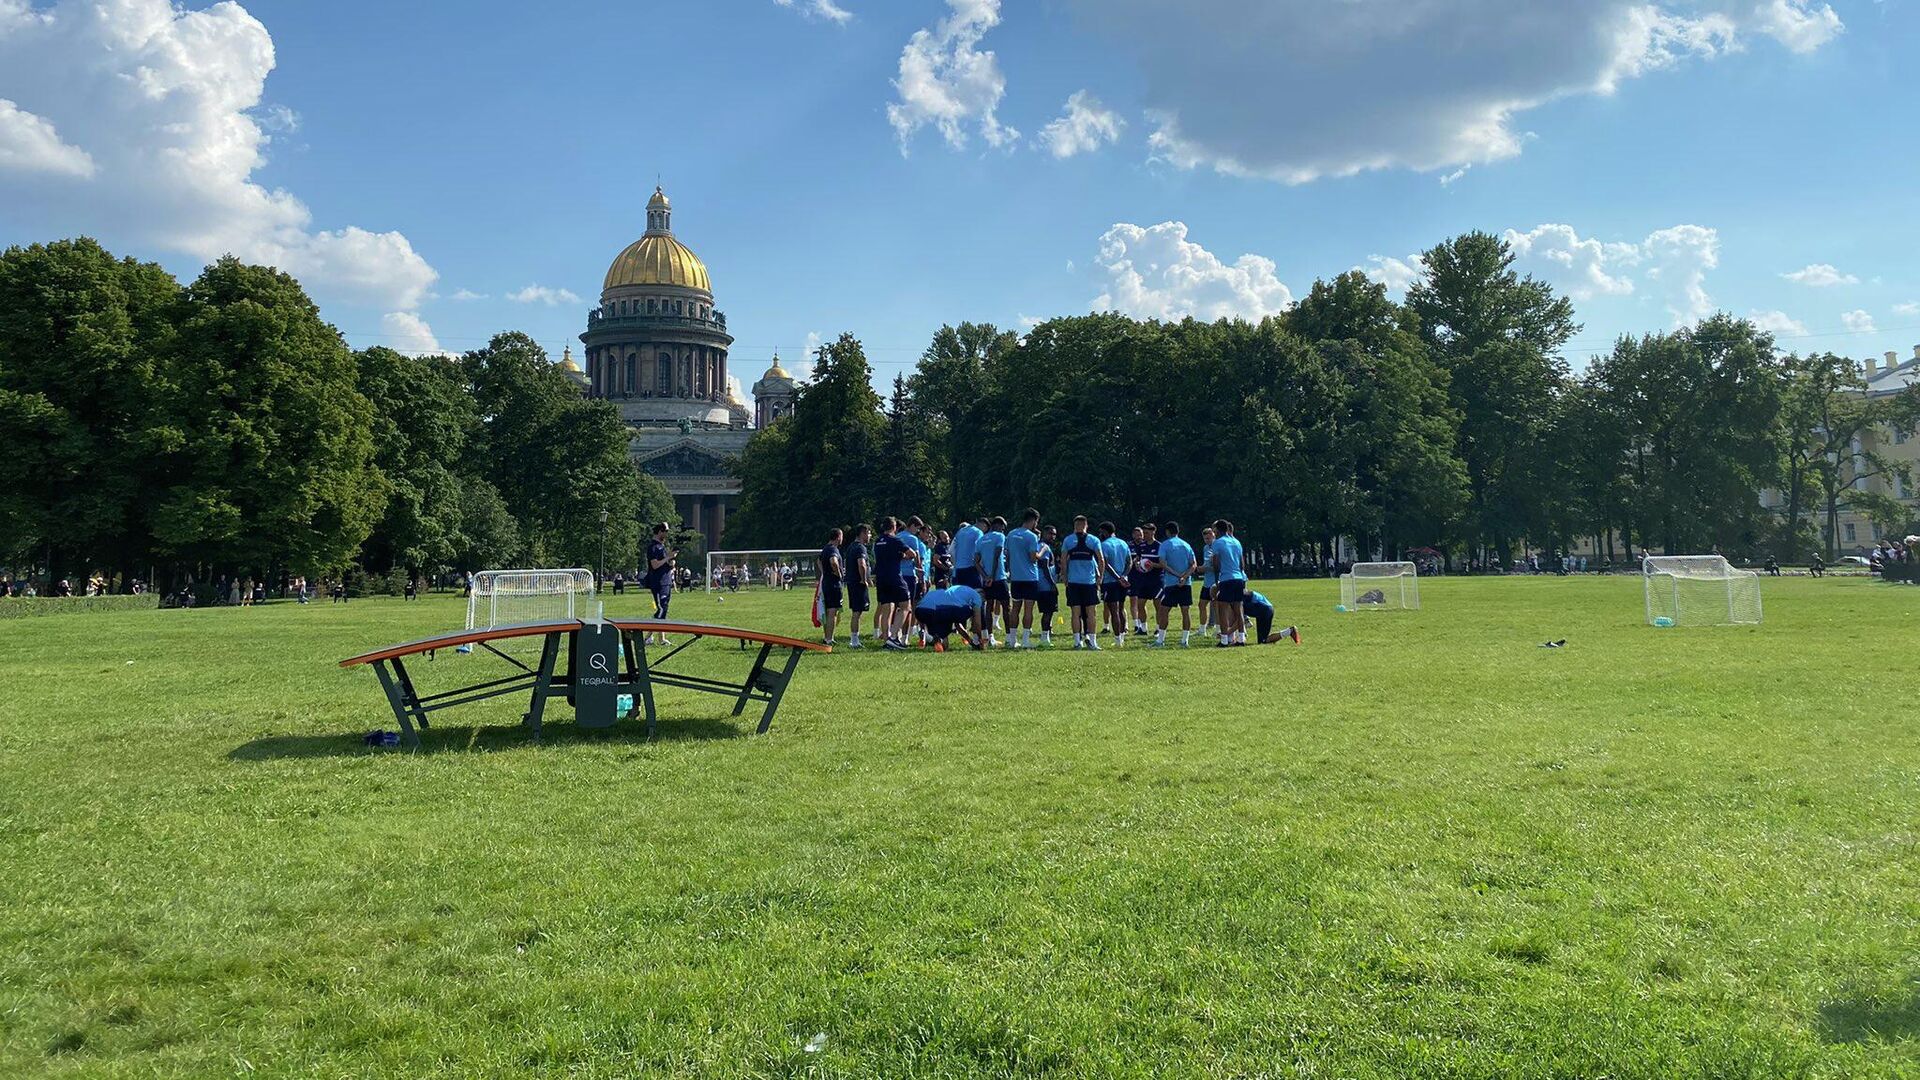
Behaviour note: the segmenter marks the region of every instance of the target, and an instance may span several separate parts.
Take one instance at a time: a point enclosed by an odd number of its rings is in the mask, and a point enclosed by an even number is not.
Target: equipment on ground
[[[484,570],[475,574],[468,607],[467,630],[489,629],[494,627],[575,619],[588,615],[595,590],[593,573],[585,569]]]
[[[1346,611],[1373,610],[1418,610],[1420,606],[1417,569],[1414,563],[1405,561],[1357,563],[1340,578],[1342,606]]]
[[[706,557],[704,585],[707,592],[762,588],[803,588],[811,590],[819,575],[818,564],[819,548],[801,549],[771,549],[709,552]]]
[[[649,737],[656,727],[656,688],[676,688],[733,698],[733,716],[739,716],[750,701],[766,704],[756,730],[766,733],[803,653],[832,651],[824,644],[730,627],[631,619],[559,619],[471,628],[379,649],[340,661],[341,668],[372,665],[409,748],[420,746],[419,730],[431,727],[427,714],[504,695],[531,692],[523,722],[538,738],[548,698],[560,696],[574,706],[579,727],[609,728],[622,716],[622,697],[637,700],[644,709]],[[477,646],[517,669],[512,674],[422,694],[405,661],[463,645]],[[665,664],[700,641],[712,638],[760,646],[746,678],[739,682],[667,669]],[[518,641],[538,644],[538,660],[529,665],[501,648]],[[785,663],[769,664],[776,650],[786,650]],[[685,639],[665,645],[668,633]]]
[[[1758,572],[1735,568],[1721,555],[1686,555],[1678,556],[1646,556],[1643,566],[1643,576],[1646,619],[1653,626],[1756,624],[1762,622],[1762,606]]]

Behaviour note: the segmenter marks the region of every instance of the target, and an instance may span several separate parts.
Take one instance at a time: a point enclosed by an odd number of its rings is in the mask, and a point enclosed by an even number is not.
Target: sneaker
[[[1096,651],[1101,651],[1101,648],[1095,639],[1087,639],[1086,648]]]
[[[889,639],[884,644],[883,648],[887,650],[896,651],[906,651],[906,646],[897,641]]]
[[[857,637],[852,637],[847,645],[851,649],[863,649],[863,642]]]
[[[1297,645],[1300,644],[1301,638],[1300,632],[1297,627],[1289,627],[1286,633],[1290,638],[1293,644]]]
[[[946,652],[946,647],[944,643],[936,641],[932,646],[934,653],[942,653]]]

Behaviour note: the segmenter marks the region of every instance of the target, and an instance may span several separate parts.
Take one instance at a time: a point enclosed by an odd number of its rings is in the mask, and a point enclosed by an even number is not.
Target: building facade
[[[1908,508],[1909,521],[1920,521],[1920,429],[1883,427],[1865,432],[1851,446],[1853,468],[1860,472],[1868,454],[1907,467],[1907,474],[1856,476],[1850,482],[1851,489],[1895,498]],[[1896,352],[1885,352],[1883,361],[1867,360],[1861,367],[1867,397],[1887,397],[1920,383],[1920,345],[1915,345],[1912,357],[1903,362]],[[1905,534],[1890,537],[1871,517],[1842,505],[1837,516],[1835,543],[1840,555],[1861,555],[1884,539],[1902,540]],[[1823,506],[1808,507],[1804,514],[1818,536],[1825,538],[1826,524]],[[1784,513],[1785,499],[1778,490],[1762,492],[1762,504]]]
[[[618,255],[606,273],[598,307],[589,313],[586,331],[580,335],[586,364],[580,380],[585,393],[614,403],[633,433],[632,455],[637,467],[665,483],[686,526],[703,534],[710,549],[722,543],[728,515],[737,508],[741,484],[729,465],[744,449],[754,427],[791,412],[795,385],[775,361],[753,390],[768,395],[757,416],[732,393],[729,366],[730,335],[725,314],[716,307],[708,268],[671,230],[671,201],[658,187],[646,206],[646,232]]]

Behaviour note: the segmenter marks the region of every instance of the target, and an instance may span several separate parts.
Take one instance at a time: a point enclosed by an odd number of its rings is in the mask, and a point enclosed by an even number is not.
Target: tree
[[[114,258],[90,238],[7,249],[0,257],[0,463],[0,554],[17,555],[36,545],[52,549],[50,574],[58,576],[69,562],[133,571],[149,558],[153,512],[164,482],[163,461],[180,446],[181,434],[168,411],[171,342],[183,295],[177,282],[158,265]]]
[[[169,407],[183,433],[171,483],[155,513],[155,536],[174,553],[219,569],[260,574],[279,569],[314,572],[347,565],[384,510],[388,485],[373,463],[372,407],[357,389],[358,372],[352,354],[294,279],[283,273],[226,257],[206,269],[187,291],[187,310],[176,341],[177,373]]]
[[[449,567],[460,544],[463,513],[459,476],[469,437],[479,421],[460,366],[446,357],[410,357],[383,346],[356,353],[360,389],[373,406],[374,462],[386,480],[390,495],[385,513],[364,545],[362,560],[368,571],[382,573],[400,567],[412,573]]]
[[[786,547],[823,536],[829,528],[869,520],[882,510],[881,474],[895,465],[880,458],[886,425],[871,379],[871,369],[859,340],[846,333],[816,353],[814,378],[797,391],[794,415],[753,435],[742,457],[742,510],[731,518],[727,544],[748,547]]]
[[[981,402],[987,390],[987,371],[1019,344],[1020,336],[987,324],[961,323],[957,326],[944,325],[937,331],[908,381],[907,390],[917,414],[925,424],[928,443],[939,446],[945,467],[939,471],[936,504],[925,509],[945,520],[953,520],[984,495],[977,480],[972,439],[984,417],[980,413]]]
[[[1568,367],[1557,353],[1578,330],[1570,303],[1545,283],[1512,271],[1514,256],[1504,240],[1475,231],[1445,242],[1424,253],[1426,277],[1409,290],[1406,304],[1420,320],[1420,331],[1435,359],[1448,373],[1451,399],[1461,415],[1459,453],[1467,469],[1470,496],[1466,516],[1467,531],[1504,561],[1510,558],[1512,541],[1545,524],[1549,497],[1542,466],[1552,452],[1546,438],[1555,393],[1564,382]]]
[[[1855,508],[1880,520],[1893,521],[1904,515],[1866,487],[1873,478],[1908,477],[1909,467],[1869,446],[1871,433],[1880,428],[1911,428],[1920,418],[1920,386],[1887,396],[1868,396],[1865,383],[1850,360],[1829,353],[1786,360],[1783,400],[1775,436],[1784,495],[1783,519],[1791,539],[1808,498],[1818,498],[1822,510],[1824,547],[1828,558],[1838,555],[1838,518],[1841,507]]]

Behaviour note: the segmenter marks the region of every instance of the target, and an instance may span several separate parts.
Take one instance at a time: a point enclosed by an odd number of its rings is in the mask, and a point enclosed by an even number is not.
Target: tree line
[[[419,574],[507,565],[594,565],[606,511],[606,557],[616,566],[634,561],[646,521],[671,517],[672,496],[630,464],[628,433],[612,404],[582,397],[532,338],[508,332],[459,357],[415,357],[378,347],[353,352],[291,276],[224,257],[184,286],[157,264],[116,258],[91,239],[9,248],[0,261],[0,567],[42,567],[50,578],[104,570],[120,584],[154,574],[160,588],[223,577]]]
[[[883,398],[858,340],[847,334],[821,348],[792,416],[754,435],[739,464],[744,494],[726,540],[730,547],[779,547],[814,541],[832,527],[914,512],[945,523],[1032,504],[1061,522],[1078,513],[1119,521],[1232,519],[1252,545],[1323,558],[1345,537],[1361,552],[1392,556],[1428,546],[1454,557],[1509,564],[1522,545],[1552,553],[1585,539],[1610,559],[1631,559],[1637,549],[1798,558],[1837,548],[1836,519],[1843,508],[1869,515],[1890,529],[1915,527],[1909,507],[1854,484],[1861,477],[1905,475],[1905,466],[1854,444],[1862,432],[1920,422],[1920,389],[1869,400],[1853,362],[1831,354],[1783,354],[1767,331],[1724,313],[1682,329],[1623,338],[1576,376],[1562,351],[1580,330],[1571,303],[1542,281],[1515,272],[1513,251],[1500,238],[1475,231],[1425,252],[1426,276],[1399,301],[1358,271],[1319,282],[1287,313],[1255,323],[1139,320],[1111,313],[1052,319],[1021,335],[972,322],[940,328],[911,374],[897,377]],[[1763,489],[1780,491],[1781,506],[1762,506]]]

